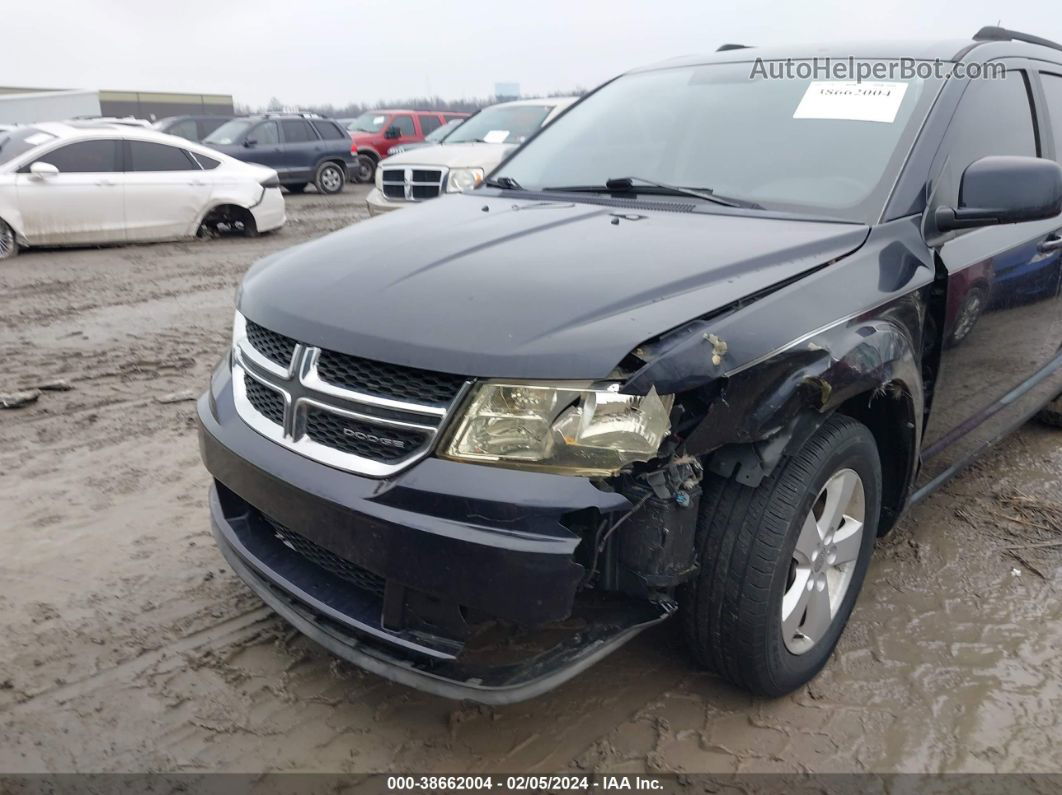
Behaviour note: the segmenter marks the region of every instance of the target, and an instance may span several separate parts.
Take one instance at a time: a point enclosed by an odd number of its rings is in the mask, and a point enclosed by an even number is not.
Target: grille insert
[[[430,437],[426,433],[408,429],[369,424],[310,407],[306,415],[306,435],[315,442],[343,452],[377,461],[390,462],[398,461],[417,451],[429,442]]]
[[[296,344],[295,340],[264,328],[247,319],[246,324],[246,335],[251,345],[263,355],[284,368],[289,366]]]
[[[272,529],[276,538],[308,561],[370,593],[383,597],[386,579],[338,556],[307,538],[289,529],[267,517],[263,517]]]
[[[446,406],[457,396],[465,380],[461,376],[378,362],[322,349],[317,366],[320,379],[334,385],[382,397],[434,406]]]
[[[258,381],[245,373],[244,382],[247,399],[258,412],[277,425],[283,425],[284,411],[285,405],[283,396],[278,392],[262,384]]]
[[[446,179],[447,171],[443,169],[421,168],[398,168],[384,169],[382,173],[382,190],[385,196],[392,199],[417,201],[438,197],[442,192]],[[407,173],[409,180],[408,185],[406,181]]]

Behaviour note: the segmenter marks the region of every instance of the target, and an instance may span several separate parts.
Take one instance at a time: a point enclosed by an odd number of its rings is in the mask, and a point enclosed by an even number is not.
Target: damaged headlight
[[[619,394],[615,386],[602,389],[579,385],[536,385],[488,382],[479,386],[443,452],[445,458],[566,474],[602,477],[617,474],[625,465],[654,458],[670,427],[669,417],[674,395],[659,396],[654,389],[644,396]]]

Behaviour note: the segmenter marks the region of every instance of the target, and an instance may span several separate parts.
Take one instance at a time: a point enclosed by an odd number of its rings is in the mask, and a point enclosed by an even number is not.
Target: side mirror
[[[49,163],[41,161],[36,161],[30,167],[30,173],[35,176],[42,179],[57,176],[60,172],[57,167]]]
[[[397,126],[391,126],[385,131],[384,135],[385,139],[395,139],[401,137],[401,133]]]
[[[965,169],[960,183],[958,208],[937,207],[934,218],[938,229],[942,231],[1049,219],[1062,213],[1062,166],[1052,161],[1040,158],[1016,156],[991,156],[977,160]]]
[[[254,148],[258,143],[257,139],[249,138],[244,141],[243,145],[247,148]]]

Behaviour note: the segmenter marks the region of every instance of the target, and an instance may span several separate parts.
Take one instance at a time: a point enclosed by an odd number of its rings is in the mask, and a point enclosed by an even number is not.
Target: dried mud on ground
[[[33,403],[0,413],[0,771],[331,771],[335,772],[782,771],[1061,771],[1062,762],[1062,548],[1042,543],[1058,538],[1062,479],[1062,432],[1030,425],[913,511],[893,534],[879,543],[863,595],[840,647],[824,673],[800,693],[773,702],[751,698],[694,669],[674,626],[660,626],[565,686],[530,703],[492,709],[456,704],[385,682],[336,659],[276,619],[228,570],[211,541],[205,500],[208,478],[198,461],[193,402],[228,339],[234,289],[242,272],[258,257],[364,219],[364,187],[337,196],[288,196],[290,223],[276,235],[119,248],[27,252],[0,267],[0,393],[27,391],[63,381],[71,390],[43,390]]]

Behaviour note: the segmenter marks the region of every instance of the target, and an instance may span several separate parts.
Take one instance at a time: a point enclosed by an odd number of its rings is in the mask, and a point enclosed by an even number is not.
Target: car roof
[[[1017,32],[994,27],[985,27],[969,38],[846,41],[761,47],[755,46],[725,45],[714,53],[683,56],[639,67],[629,72],[647,71],[670,67],[722,63],[733,63],[795,59],[868,60],[897,60],[903,58],[918,60],[939,60],[943,62],[974,61],[986,61],[1003,57],[1028,57],[1062,62],[1062,51],[1051,42],[1035,43],[1021,38],[1036,39]]]
[[[171,145],[228,162],[240,162],[206,146],[150,128],[104,123],[93,124],[76,122],[43,122],[25,126],[42,131],[60,140],[89,140],[99,138],[119,138],[127,140],[136,140]]]
[[[425,110],[403,109],[381,108],[379,109],[372,109],[364,111],[362,115],[369,113],[374,114],[394,114],[398,113],[415,114],[442,115],[470,115],[465,111],[441,110]]]
[[[569,105],[578,100],[578,97],[542,97],[544,98],[514,100],[499,103],[489,106],[490,108],[505,107],[534,106],[563,107]]]

